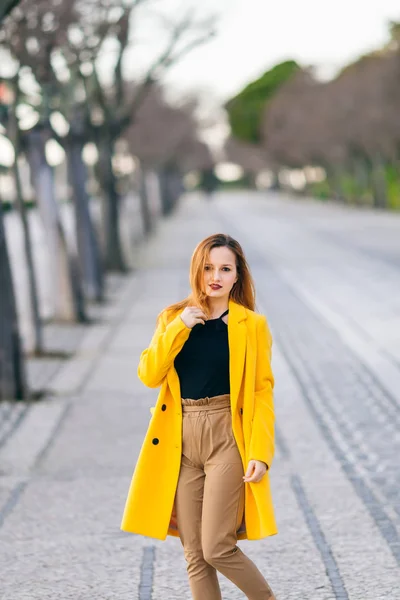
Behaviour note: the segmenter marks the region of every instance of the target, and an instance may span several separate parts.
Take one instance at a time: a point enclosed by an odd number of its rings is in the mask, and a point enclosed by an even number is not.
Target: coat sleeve
[[[257,331],[257,351],[255,385],[254,412],[253,416],[252,429],[249,450],[249,459],[264,461],[269,469],[270,468],[274,454],[275,443],[274,438],[274,425],[275,421],[273,391],[274,385],[274,378],[271,367],[271,359],[272,337],[265,316],[263,316],[258,320]]]
[[[148,348],[144,350],[141,354],[137,371],[139,379],[148,387],[155,388],[160,386],[168,371],[172,365],[175,358],[181,349],[191,333],[191,329],[186,326],[181,319],[179,314],[167,324],[167,314],[162,314],[158,325]]]

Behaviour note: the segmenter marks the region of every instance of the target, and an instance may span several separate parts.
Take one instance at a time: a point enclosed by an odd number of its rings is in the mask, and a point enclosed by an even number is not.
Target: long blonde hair
[[[227,247],[235,254],[238,279],[234,285],[230,293],[230,299],[239,304],[254,311],[255,309],[255,288],[252,276],[242,248],[238,242],[227,234],[217,233],[206,238],[198,244],[193,253],[191,259],[189,278],[192,292],[188,297],[181,301],[167,306],[158,316],[158,320],[165,311],[177,312],[187,306],[195,306],[201,309],[209,318],[211,314],[206,293],[202,290],[203,284],[203,278],[205,265],[209,258],[210,251],[216,247]]]

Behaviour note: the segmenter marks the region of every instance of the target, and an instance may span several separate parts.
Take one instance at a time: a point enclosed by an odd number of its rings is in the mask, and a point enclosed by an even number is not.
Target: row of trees
[[[208,149],[198,138],[194,101],[172,106],[166,100],[160,83],[166,71],[196,47],[207,42],[214,34],[214,19],[198,20],[191,9],[174,21],[164,21],[165,46],[149,66],[141,82],[128,81],[124,73],[124,57],[134,41],[131,32],[140,8],[152,4],[151,0],[68,0],[21,0],[1,23],[0,48],[3,63],[9,67],[0,87],[2,107],[2,133],[11,141],[15,157],[12,168],[18,209],[22,220],[29,280],[30,310],[35,333],[33,350],[37,355],[45,352],[30,233],[21,184],[20,163],[24,159],[29,166],[31,180],[48,243],[51,281],[54,285],[54,318],[58,320],[87,321],[87,301],[102,302],[105,291],[105,270],[127,270],[120,237],[121,186],[117,176],[116,158],[122,151],[134,155],[144,230],[148,235],[154,226],[148,198],[154,187],[148,185],[150,174],[157,179],[164,214],[170,212],[182,188],[182,176],[188,169],[208,167],[212,159]],[[0,398],[26,398],[29,394],[26,378],[0,202]],[[77,255],[68,244],[63,226],[53,168],[47,158],[49,140],[54,140],[64,149],[69,184],[75,215]],[[94,169],[99,184],[101,208],[101,232],[94,224],[90,207],[92,201],[88,192],[88,170],[82,156],[87,143],[97,147],[98,161]],[[111,50],[113,57],[105,77],[100,58]],[[22,127],[21,115],[31,117],[32,126]]]
[[[226,148],[231,159],[240,159],[246,169],[249,163],[254,172],[258,172],[259,157],[263,156],[264,168],[268,167],[276,176],[284,169],[295,169],[303,172],[307,191],[312,190],[352,202],[364,202],[380,208],[395,207],[400,208],[400,122],[398,116],[400,101],[400,24],[391,23],[391,41],[383,48],[367,55],[347,66],[332,81],[320,82],[312,68],[302,68],[292,60],[282,63],[245,88],[241,93],[226,104],[233,135]],[[317,184],[309,179],[316,171],[308,167],[318,167],[326,178]]]

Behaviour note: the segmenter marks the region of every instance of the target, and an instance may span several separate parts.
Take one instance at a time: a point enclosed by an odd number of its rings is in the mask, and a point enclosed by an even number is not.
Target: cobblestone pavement
[[[262,570],[280,600],[397,600],[400,596],[400,495],[399,457],[400,445],[400,218],[262,193],[218,195],[211,204],[192,196],[183,201],[178,212],[160,225],[156,234],[143,247],[138,261],[141,266],[122,286],[101,321],[86,331],[75,355],[60,368],[51,381],[52,397],[35,405],[0,449],[0,539],[2,574],[1,600],[86,599],[190,600],[182,547],[176,538],[163,542],[118,531],[130,478],[158,390],[145,389],[135,375],[140,351],[149,343],[158,310],[188,293],[188,267],[193,246],[208,234],[225,230],[239,239],[245,250],[256,281],[259,311],[267,313],[274,339],[273,366],[276,379],[277,451],[271,478],[279,535],[256,542],[242,541],[238,543]],[[244,596],[221,575],[223,599],[240,600]]]

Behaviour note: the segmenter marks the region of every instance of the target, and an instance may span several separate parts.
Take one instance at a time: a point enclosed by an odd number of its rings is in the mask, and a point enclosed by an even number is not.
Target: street
[[[263,192],[218,192],[210,203],[194,193],[183,197],[176,213],[159,223],[156,233],[140,247],[135,262],[138,267],[128,277],[119,279],[98,322],[82,330],[74,343],[74,354],[59,366],[48,384],[50,397],[29,407],[0,448],[0,494],[1,600],[112,600],[191,600],[180,539],[169,538],[164,542],[120,532],[119,527],[129,483],[158,390],[145,388],[135,375],[140,352],[149,344],[157,314],[163,307],[187,295],[189,260],[196,244],[211,233],[227,232],[241,243],[256,281],[257,307],[268,319],[273,336],[273,368],[275,376],[276,456],[270,474],[279,535],[259,541],[242,541],[238,544],[261,569],[279,600],[396,600],[400,594],[400,216]],[[220,575],[223,599],[241,600],[244,595]]]

